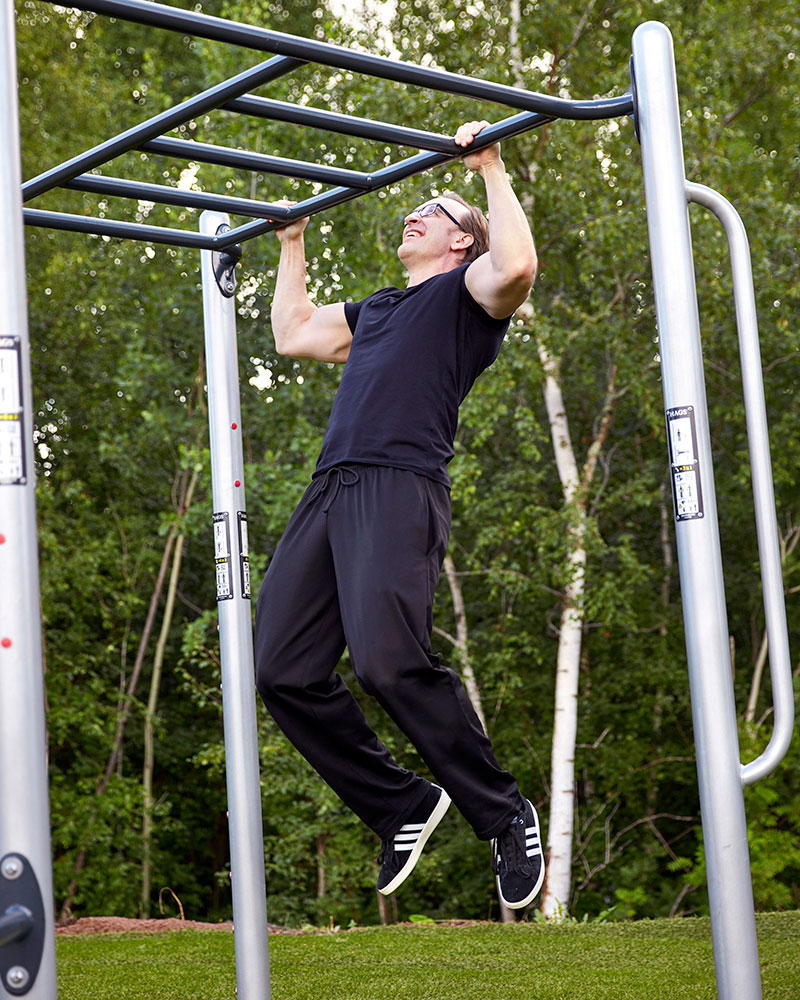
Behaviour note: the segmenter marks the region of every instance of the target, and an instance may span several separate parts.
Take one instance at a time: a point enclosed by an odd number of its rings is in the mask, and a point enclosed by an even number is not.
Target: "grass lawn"
[[[367,928],[333,934],[270,937],[272,1000],[716,1000],[710,922],[706,919],[678,919],[609,924],[546,926],[541,924],[448,926],[424,925]],[[233,937],[221,931],[185,931],[173,933],[66,936],[57,938],[59,1000],[224,1000],[234,997]],[[800,912],[759,915],[758,926],[764,1000],[798,1000],[800,996]]]

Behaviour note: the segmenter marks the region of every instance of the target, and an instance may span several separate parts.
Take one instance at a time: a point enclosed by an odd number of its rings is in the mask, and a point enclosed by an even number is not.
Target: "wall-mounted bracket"
[[[37,978],[43,955],[45,935],[45,912],[39,884],[32,866],[22,854],[8,853],[0,861],[0,984],[12,996],[24,996],[31,990]]]
[[[212,251],[213,270],[217,285],[223,296],[229,298],[234,295],[236,287],[235,268],[242,256],[242,247],[238,243],[219,251]],[[216,235],[221,235],[231,229],[229,225],[221,224],[217,230]]]

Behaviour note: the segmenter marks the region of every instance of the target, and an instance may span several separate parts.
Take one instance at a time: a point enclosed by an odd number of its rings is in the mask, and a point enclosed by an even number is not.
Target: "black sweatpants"
[[[256,624],[257,687],[268,709],[289,739],[340,797],[382,839],[390,839],[424,797],[427,785],[418,775],[400,767],[371,730],[357,702],[335,669],[346,645],[358,683],[378,702],[417,748],[428,767],[482,840],[497,835],[523,807],[514,777],[500,767],[457,674],[439,662],[430,645],[434,593],[449,539],[450,501],[448,488],[414,472],[369,465],[348,465],[335,468],[313,480],[292,517],[271,562],[259,595]]]

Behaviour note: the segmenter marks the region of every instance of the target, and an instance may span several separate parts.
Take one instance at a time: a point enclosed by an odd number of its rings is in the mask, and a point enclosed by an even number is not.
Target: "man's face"
[[[469,212],[466,207],[451,199],[443,198],[426,202],[405,216],[402,241],[397,254],[404,262],[424,258],[433,258],[445,256],[451,251],[453,242],[464,234],[458,222]]]

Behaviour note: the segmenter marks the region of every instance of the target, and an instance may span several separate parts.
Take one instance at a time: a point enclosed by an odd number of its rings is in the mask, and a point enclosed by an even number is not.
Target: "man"
[[[277,230],[281,254],[272,309],[272,324],[277,352],[292,357],[346,363],[312,482],[294,514],[272,560],[259,597],[256,624],[257,687],[267,707],[290,740],[341,798],[382,840],[378,889],[387,895],[410,875],[425,844],[453,800],[480,839],[492,840],[492,860],[501,899],[512,909],[529,905],[542,885],[544,869],[538,818],[532,804],[521,795],[513,776],[501,768],[456,673],[440,664],[430,645],[434,592],[447,547],[450,524],[448,462],[452,457],[458,407],[478,375],[496,359],[512,313],[528,297],[536,272],[536,254],[527,220],[507,178],[497,143],[465,156],[465,164],[484,179],[490,219],[453,194],[425,203],[406,217],[398,255],[409,275],[406,289],[385,288],[359,303],[314,305],[307,294],[302,219]],[[370,729],[361,710],[335,669],[346,645],[358,683],[375,698],[416,747],[441,787],[399,766]],[[471,122],[459,127],[455,142],[466,149],[487,122]]]

